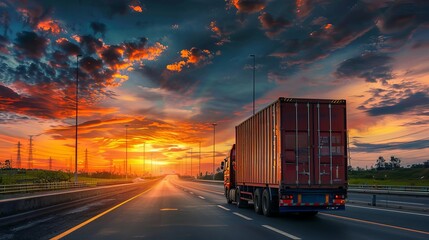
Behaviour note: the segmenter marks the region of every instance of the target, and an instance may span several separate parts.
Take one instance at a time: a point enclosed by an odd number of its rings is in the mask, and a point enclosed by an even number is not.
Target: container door
[[[345,105],[331,104],[326,103],[322,104],[314,104],[313,113],[315,122],[313,126],[314,132],[313,142],[314,169],[315,182],[320,185],[341,185],[345,183],[346,173],[346,156],[347,152],[346,145],[346,134],[345,111]]]
[[[311,139],[312,135],[311,120],[312,117],[311,104],[307,103],[295,103],[284,103],[282,111],[282,139],[283,159],[282,163],[284,184],[291,185],[311,185],[313,182],[313,178],[314,172],[312,160],[312,143]]]
[[[283,184],[290,185],[298,185],[301,187],[317,185],[339,185],[345,183],[346,165],[346,144],[345,105],[337,104],[310,102],[286,102],[282,104],[282,160]]]

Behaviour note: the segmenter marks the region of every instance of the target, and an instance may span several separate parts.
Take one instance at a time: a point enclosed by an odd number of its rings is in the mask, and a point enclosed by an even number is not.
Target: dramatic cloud
[[[377,144],[354,142],[355,147],[352,147],[351,150],[357,152],[378,153],[382,151],[403,150],[413,150],[424,149],[428,147],[429,145],[429,139],[425,138],[427,139],[422,139],[418,140],[403,142],[397,142],[385,143]]]
[[[67,39],[63,38],[59,38],[61,39],[56,40],[56,42],[63,53],[64,53],[68,56],[75,56],[79,54],[81,54],[81,50],[79,46],[71,42]]]
[[[105,24],[100,22],[91,22],[90,26],[93,31],[93,34],[96,35],[98,33],[100,33],[102,37],[104,37],[106,32],[107,28]]]
[[[1,35],[0,36],[0,54],[9,54],[8,45],[10,44],[9,40],[5,37]]]
[[[17,37],[15,40],[15,45],[17,49],[18,53],[19,56],[29,58],[37,59],[42,57],[46,50],[47,46],[49,42],[49,39],[45,38],[46,37],[40,36],[34,32],[22,31],[24,32],[17,33]]]
[[[235,7],[238,11],[236,12],[241,13],[253,13],[258,12],[262,10],[266,7],[266,0],[229,0],[229,3]]]
[[[427,13],[429,10],[429,2],[425,1],[395,1],[380,17],[377,22],[377,26],[380,31],[384,34],[388,35],[389,37],[385,43],[387,48],[392,49],[397,49],[403,46],[410,38],[418,27],[423,26],[428,26],[429,22],[429,17]]]
[[[182,61],[176,62],[172,64],[167,65],[167,69],[171,71],[175,71],[179,72],[182,71],[183,67],[189,67],[192,63],[192,65],[196,65],[207,64],[209,60],[213,57],[212,53],[208,50],[202,50],[194,47],[189,50],[185,49],[180,51],[181,55]]]
[[[393,59],[387,55],[375,53],[367,53],[360,56],[348,59],[340,64],[335,73],[336,77],[341,79],[354,78],[361,78],[368,82],[375,82],[379,81],[385,83],[389,80],[393,78],[392,71],[392,66],[391,66]]]
[[[418,92],[412,94],[406,98],[400,100],[393,104],[386,105],[382,104],[380,106],[376,106],[366,110],[370,116],[375,116],[395,114],[401,114],[412,111],[419,107],[426,108],[426,110],[429,106],[429,94],[424,92]]]
[[[41,30],[42,31],[49,32],[53,34],[59,34],[61,31],[61,29],[59,25],[56,21],[48,19],[49,20],[44,20],[39,22],[37,25],[37,29]]]
[[[224,31],[218,26],[217,25],[215,21],[212,21],[209,26],[210,30],[215,34],[211,36],[213,37],[219,40],[218,41],[217,43],[216,41],[216,45],[221,46],[228,42],[230,42],[229,35],[228,33]]]
[[[290,25],[290,22],[281,17],[279,17],[275,19],[271,14],[264,12],[259,17],[259,19],[261,23],[264,30],[266,30],[266,35],[271,38],[275,36],[284,31],[286,27]]]
[[[283,51],[278,50],[270,55],[283,58],[286,58],[284,63],[288,66],[308,64],[326,57],[330,55],[334,50],[343,48],[365,34],[375,26],[375,21],[379,13],[379,9],[373,7],[362,3],[358,3],[351,8],[336,24],[332,23],[326,24],[321,28],[312,32],[306,38],[285,39],[284,44]]]

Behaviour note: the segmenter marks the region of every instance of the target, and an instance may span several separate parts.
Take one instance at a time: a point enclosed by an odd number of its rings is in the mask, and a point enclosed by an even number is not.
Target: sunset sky
[[[393,155],[400,158],[404,166],[429,160],[429,1],[351,0],[344,1],[322,0],[194,0],[188,1],[166,0],[106,0],[102,1],[0,0],[0,162],[11,158],[16,165],[18,141],[21,145],[21,167],[27,167],[29,154],[29,135],[33,135],[33,168],[48,168],[48,158],[53,158],[53,168],[67,170],[74,159],[74,107],[77,58],[79,54],[80,109],[79,126],[79,170],[83,168],[87,148],[90,171],[122,171],[125,157],[125,125],[128,125],[128,157],[132,172],[142,173],[143,149],[145,143],[146,172],[151,169],[151,159],[156,172],[183,171],[185,159],[190,163],[191,147],[194,161],[193,174],[197,174],[200,141],[203,172],[212,171],[213,133],[212,123],[216,122],[216,168],[234,142],[234,127],[252,114],[252,54],[256,54],[256,109],[261,109],[280,97],[347,99],[351,160],[353,166],[370,167],[380,155],[387,159]]]

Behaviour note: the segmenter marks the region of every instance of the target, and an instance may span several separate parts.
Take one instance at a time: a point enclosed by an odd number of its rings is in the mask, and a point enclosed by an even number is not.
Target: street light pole
[[[199,142],[199,166],[198,177],[197,177],[198,179],[201,173],[201,142]]]
[[[255,115],[255,65],[256,59],[255,61],[256,56],[253,54],[249,55],[252,57],[253,57],[253,115]]]
[[[75,185],[78,181],[77,171],[78,155],[78,104],[79,100],[78,96],[79,78],[79,57],[81,57],[81,55],[77,55],[76,58],[76,107],[75,112],[76,110],[75,129],[75,164],[74,179]]]
[[[125,125],[126,135],[125,143],[126,145],[126,151],[125,166],[125,170],[126,180],[128,176],[128,163],[127,165],[128,151],[127,136],[127,130],[129,125]]]
[[[215,131],[217,123],[212,123],[213,127],[213,166],[212,164],[213,172],[213,181],[215,178]]]

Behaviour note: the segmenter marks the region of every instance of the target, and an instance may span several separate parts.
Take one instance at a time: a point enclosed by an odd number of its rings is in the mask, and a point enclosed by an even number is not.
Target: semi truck
[[[240,124],[235,129],[235,143],[230,150],[227,158],[221,163],[221,167],[224,171],[224,194],[229,204],[235,202],[240,208],[252,203],[256,213],[271,216],[279,213],[292,212],[312,216],[323,210],[344,210],[347,193],[347,162],[348,156],[347,139],[346,100],[280,98],[273,103],[258,112]]]

